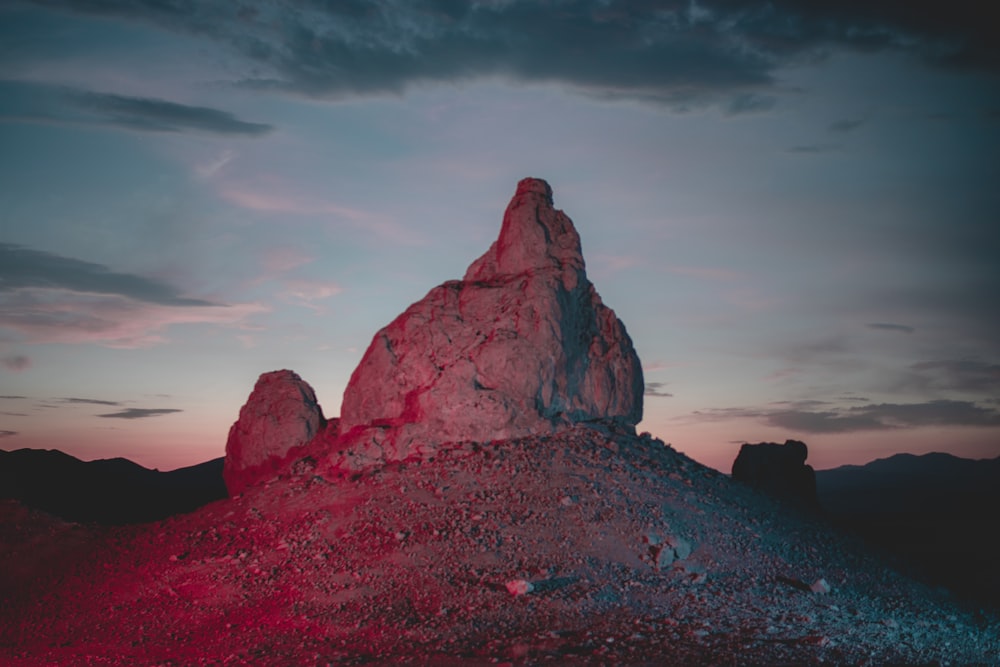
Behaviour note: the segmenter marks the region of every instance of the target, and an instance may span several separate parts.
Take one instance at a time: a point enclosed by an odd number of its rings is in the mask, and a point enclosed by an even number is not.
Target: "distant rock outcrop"
[[[550,432],[577,422],[603,420],[630,429],[642,418],[643,381],[640,362],[623,324],[603,302],[586,276],[579,236],[568,216],[553,207],[551,188],[543,179],[522,179],[506,211],[500,235],[487,252],[469,267],[462,281],[449,281],[435,288],[376,334],[345,390],[337,449],[351,452],[360,460],[399,459],[441,442],[486,441]]]
[[[304,448],[325,427],[326,421],[311,386],[290,370],[280,370],[261,374],[245,405],[241,408],[239,418],[231,427],[227,442],[223,475],[229,495],[236,495],[260,480],[279,473],[289,458]]]
[[[736,481],[742,482],[783,500],[790,500],[810,509],[819,508],[815,473],[812,467],[805,463],[808,453],[806,444],[800,441],[788,440],[782,445],[775,443],[743,444],[733,465],[732,478]]]

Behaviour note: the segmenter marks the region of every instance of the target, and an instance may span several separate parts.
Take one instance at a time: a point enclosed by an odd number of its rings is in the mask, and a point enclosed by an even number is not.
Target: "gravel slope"
[[[8,603],[0,609],[0,663],[9,665],[562,664],[875,664],[944,665],[1000,664],[1000,624],[997,619],[972,616],[934,592],[894,572],[821,521],[782,506],[675,452],[660,441],[579,426],[557,436],[441,447],[431,455],[358,473],[320,470],[309,459],[297,462],[293,474],[187,515],[139,527],[101,530],[55,523],[43,532],[54,545],[71,534],[74,549],[47,548],[48,560],[31,570],[30,595],[10,582],[40,548],[39,537],[5,529],[2,579]]]

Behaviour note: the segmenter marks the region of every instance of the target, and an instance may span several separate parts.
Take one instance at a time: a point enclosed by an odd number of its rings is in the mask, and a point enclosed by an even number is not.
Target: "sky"
[[[945,451],[974,459],[1000,456],[1000,51],[988,5],[974,0],[769,0],[340,0],[8,0],[0,6],[0,449],[57,448],[85,460],[121,456],[165,471],[223,455],[227,433],[260,373],[290,367],[313,386],[327,417],[337,416],[345,384],[375,332],[436,285],[458,277],[493,241],[519,178],[544,177],[580,233],[589,277],[627,327],[642,361],[646,383],[644,419],[639,426],[695,459],[728,473],[741,442],[803,440],[817,469],[909,452]]]

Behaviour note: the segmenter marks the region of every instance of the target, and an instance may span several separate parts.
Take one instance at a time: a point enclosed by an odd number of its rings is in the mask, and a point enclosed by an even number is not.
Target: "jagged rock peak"
[[[562,211],[554,209],[551,187],[543,179],[525,178],[519,182],[514,196],[507,207],[499,237],[483,255],[470,265],[464,277],[465,281],[495,281],[528,272],[549,269],[564,271],[566,275],[567,289],[572,289],[584,266],[579,236],[572,222]]]
[[[326,422],[311,386],[291,370],[277,370],[260,375],[247,401],[241,409],[238,420],[231,427],[226,445],[223,474],[229,495],[236,495],[259,481],[270,478],[280,472],[292,450],[303,448],[320,432]]]
[[[551,188],[541,179],[523,179],[507,207],[498,239],[467,270],[464,280],[446,282],[431,291],[376,334],[345,390],[337,450],[359,452],[364,459],[397,459],[442,442],[498,440],[551,432],[576,422],[609,421],[630,429],[642,418],[643,379],[639,360],[623,324],[602,301],[586,276],[579,237],[569,217],[553,208]]]

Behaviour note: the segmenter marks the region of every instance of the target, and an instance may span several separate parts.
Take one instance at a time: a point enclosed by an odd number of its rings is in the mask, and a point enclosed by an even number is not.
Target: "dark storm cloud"
[[[25,81],[0,81],[0,120],[28,122],[70,123],[119,127],[134,130],[156,132],[203,132],[228,136],[261,136],[273,130],[271,125],[244,121],[228,112],[208,107],[186,105],[161,99],[128,96],[79,90],[74,88]]]
[[[108,406],[118,406],[122,404],[117,401],[111,401],[95,399],[71,397],[69,398],[62,398],[58,400],[66,403],[99,405]]]
[[[83,293],[117,295],[144,302],[170,306],[210,306],[217,305],[206,301],[183,297],[171,286],[161,282],[133,274],[114,272],[102,265],[10,244],[0,242],[0,293],[26,288],[45,288],[60,289]]]
[[[916,329],[914,327],[906,325],[891,323],[868,323],[866,326],[871,329],[879,330],[900,332],[910,334],[914,333]]]
[[[177,409],[154,409],[132,408],[128,408],[118,412],[96,415],[99,417],[105,418],[128,419],[138,419],[180,412],[183,410]]]
[[[665,385],[665,382],[646,382],[645,387],[644,394],[648,396],[665,397],[673,397],[673,394],[662,390]]]
[[[22,355],[12,355],[3,358],[0,362],[6,369],[18,372],[26,369],[31,366],[31,361],[29,357]]]
[[[858,431],[883,430],[930,426],[1000,426],[1000,410],[983,407],[974,402],[950,400],[933,400],[926,402],[905,404],[887,403],[841,408],[832,407],[822,410],[780,407],[712,409],[694,412],[694,416],[701,420],[722,421],[737,419],[756,419],[768,425],[802,433],[845,433]]]
[[[37,0],[37,5],[138,20],[215,39],[250,57],[260,71],[244,83],[322,96],[399,92],[414,83],[498,76],[524,81],[562,82],[587,94],[610,98],[625,97],[661,103],[682,109],[712,101],[735,112],[761,110],[765,98],[741,97],[772,85],[775,68],[823,57],[835,49],[869,52],[892,49],[914,53],[937,65],[1000,71],[1000,49],[990,31],[992,3],[962,0],[944,5],[926,0],[823,0],[808,3],[792,0],[610,0],[568,0],[542,3],[535,0],[461,2],[453,0],[348,0],[340,2],[305,0],[293,3],[172,0]]]

